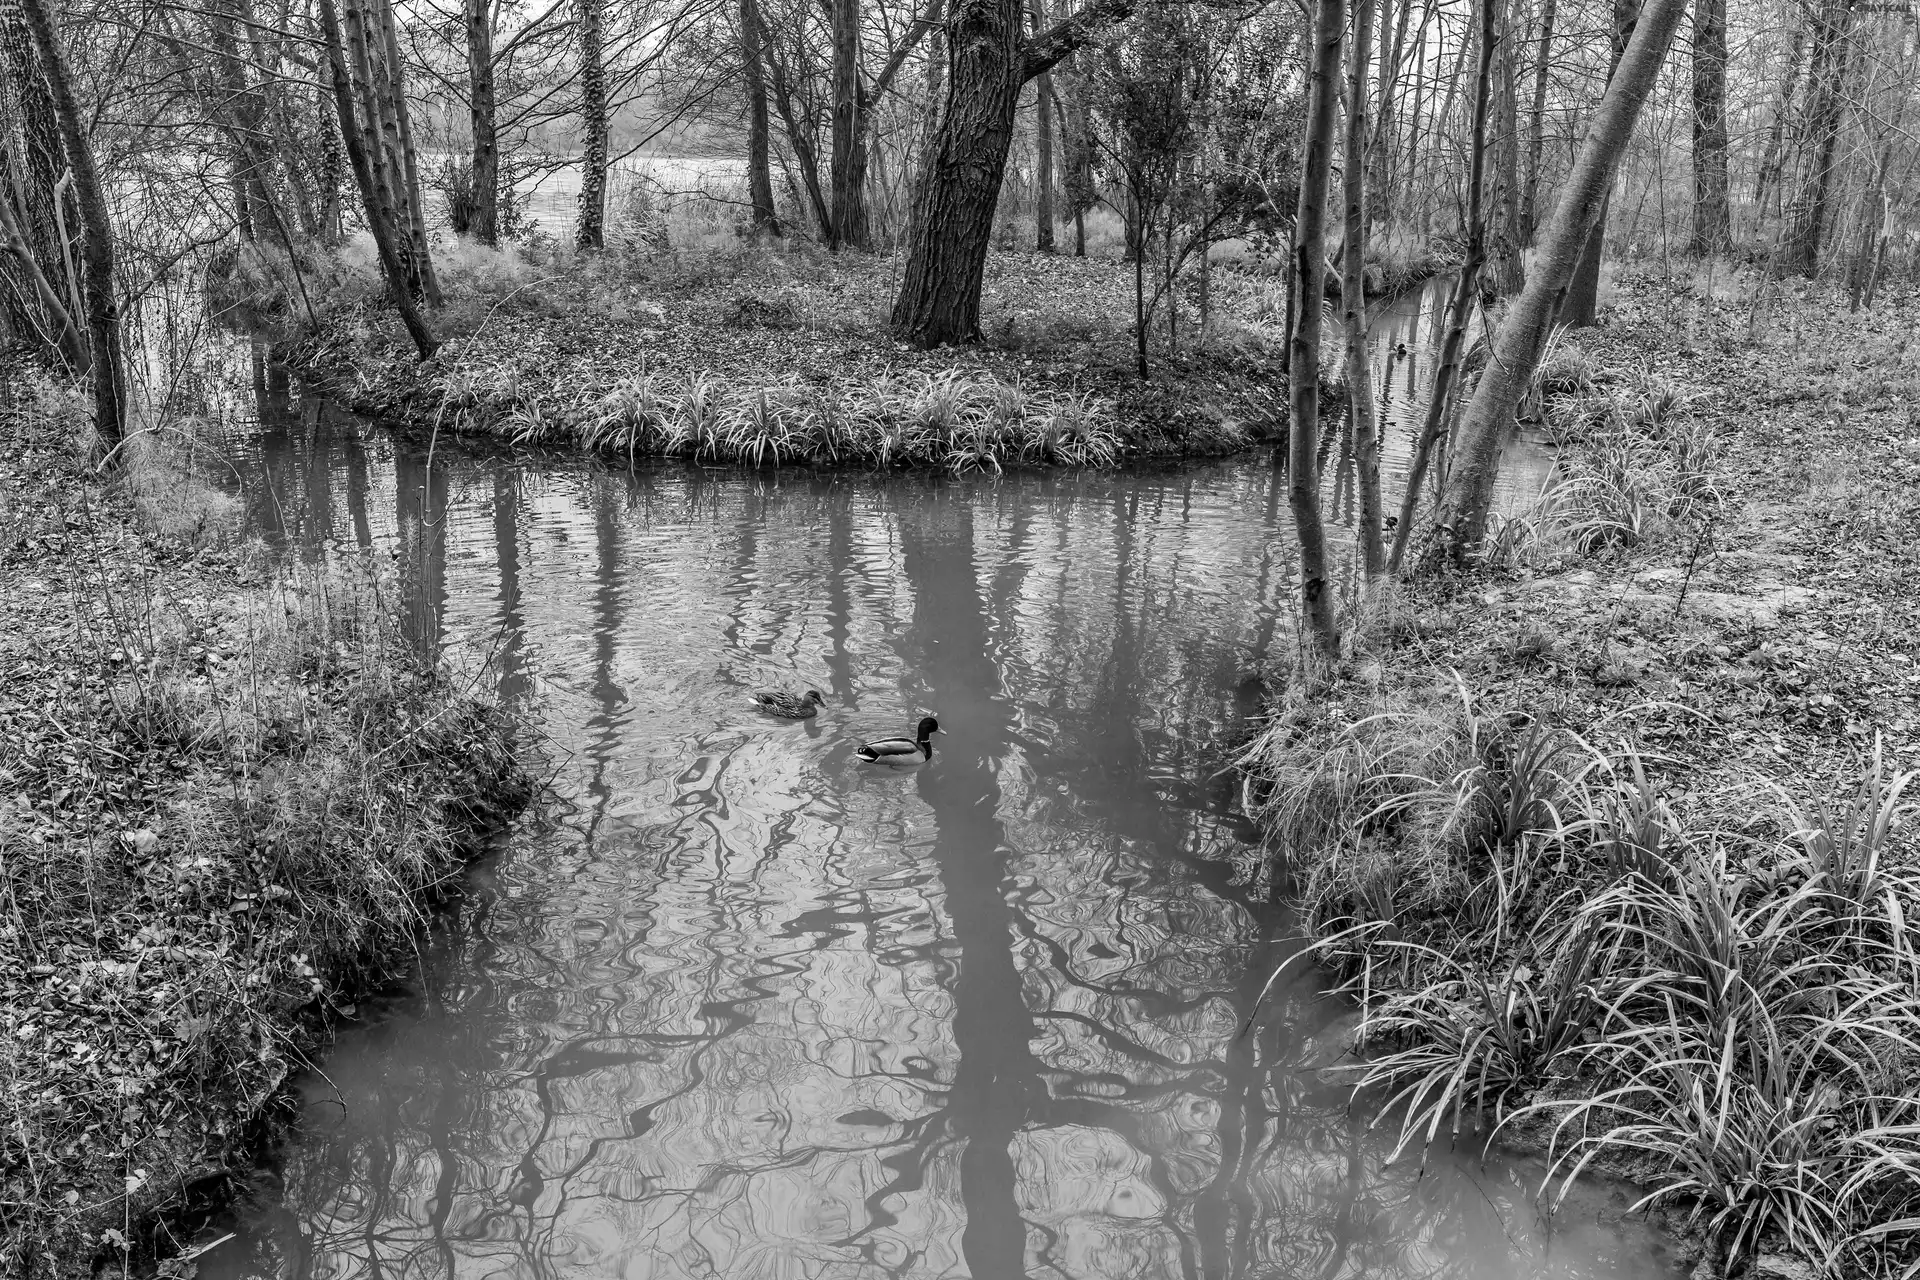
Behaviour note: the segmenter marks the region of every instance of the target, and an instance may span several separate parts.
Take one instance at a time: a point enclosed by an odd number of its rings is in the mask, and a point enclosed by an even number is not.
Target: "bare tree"
[[[1494,352],[1462,419],[1448,483],[1437,514],[1429,559],[1458,562],[1482,540],[1490,510],[1500,455],[1519,404],[1531,380],[1589,234],[1598,219],[1620,160],[1686,10],[1686,0],[1648,0],[1560,195],[1531,278],[1496,336]]]
[[[608,165],[608,136],[609,122],[603,36],[603,0],[578,0],[578,47],[581,93],[581,126],[584,139],[579,207],[575,230],[575,247],[584,252],[603,248]]]
[[[1728,193],[1728,134],[1726,116],[1726,67],[1727,63],[1726,0],[1695,0],[1692,68],[1694,215],[1691,249],[1702,256],[1725,251],[1732,244]]]

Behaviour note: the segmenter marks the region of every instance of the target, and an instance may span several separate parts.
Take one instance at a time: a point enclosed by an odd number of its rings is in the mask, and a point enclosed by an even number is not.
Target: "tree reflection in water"
[[[1382,1169],[1383,1149],[1299,1069],[1313,1032],[1335,1014],[1305,971],[1238,1034],[1286,938],[1286,920],[1238,885],[1243,833],[1213,775],[1226,763],[1245,655],[1286,629],[1274,472],[1256,461],[1159,475],[1017,478],[991,483],[788,474],[772,479],[667,466],[619,474],[570,458],[513,458],[464,443],[396,444],[260,382],[260,415],[286,425],[237,460],[262,533],[326,555],[359,543],[396,551],[420,627],[455,654],[492,654],[500,694],[536,719],[555,775],[556,811],[503,844],[423,956],[421,977],[344,1037],[306,1087],[304,1131],[281,1154],[283,1191],[248,1208],[240,1241],[208,1259],[207,1274],[296,1276],[1157,1277],[1660,1275],[1649,1240],[1583,1219],[1550,1241],[1530,1203],[1538,1170],[1435,1156],[1427,1168]],[[848,744],[926,713],[948,729],[929,768],[883,777],[854,766]],[[818,722],[774,725],[752,714],[745,691],[779,679],[832,691]]]

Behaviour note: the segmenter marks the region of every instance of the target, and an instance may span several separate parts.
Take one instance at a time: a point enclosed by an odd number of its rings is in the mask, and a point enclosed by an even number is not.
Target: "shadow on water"
[[[1290,949],[1288,919],[1242,886],[1253,853],[1222,774],[1248,703],[1244,667],[1285,633],[1289,534],[1273,468],[1262,458],[1150,474],[1021,476],[996,482],[652,467],[616,473],[575,457],[512,455],[464,441],[403,441],[299,396],[267,368],[256,380],[258,422],[234,456],[255,530],[312,558],[363,545],[392,555],[419,642],[484,669],[548,742],[558,805],[479,864],[459,914],[437,932],[415,980],[376,1005],[303,1084],[304,1121],[275,1170],[282,1192],[241,1209],[236,1240],[203,1260],[206,1276],[1087,1277],[1658,1277],[1669,1272],[1657,1241],[1593,1190],[1553,1221],[1536,1206],[1537,1165],[1443,1152],[1400,1165],[1303,1066],[1337,1007],[1303,970],[1240,1033],[1268,972]],[[896,773],[858,765],[850,747],[932,712],[947,730],[926,768]],[[828,691],[828,709],[803,725],[759,718],[745,695],[774,682]]]

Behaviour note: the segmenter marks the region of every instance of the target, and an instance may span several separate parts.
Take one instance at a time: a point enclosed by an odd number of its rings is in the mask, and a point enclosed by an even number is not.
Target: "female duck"
[[[771,715],[794,719],[803,719],[815,716],[819,707],[824,705],[823,695],[816,689],[810,689],[803,695],[781,690],[762,691],[753,695],[760,710]]]
[[[862,762],[898,767],[905,767],[923,764],[930,760],[933,753],[931,735],[940,731],[937,720],[933,717],[925,717],[918,723],[915,738],[899,737],[876,740],[857,747],[854,754]]]

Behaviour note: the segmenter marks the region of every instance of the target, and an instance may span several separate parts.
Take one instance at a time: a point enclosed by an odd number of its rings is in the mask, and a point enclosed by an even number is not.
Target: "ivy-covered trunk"
[[[608,158],[608,119],[603,40],[603,0],[578,0],[578,21],[581,91],[581,114],[584,148],[575,241],[577,250],[594,251],[603,248]]]

